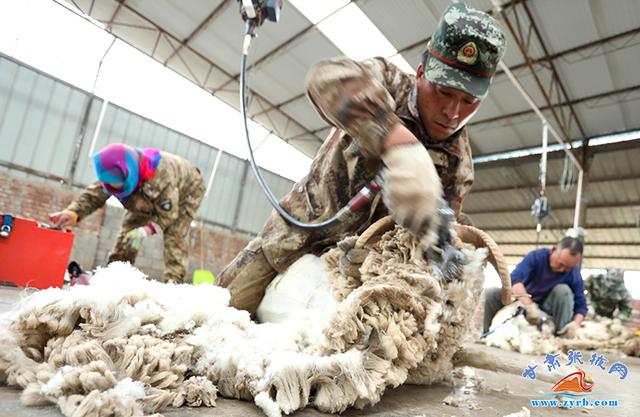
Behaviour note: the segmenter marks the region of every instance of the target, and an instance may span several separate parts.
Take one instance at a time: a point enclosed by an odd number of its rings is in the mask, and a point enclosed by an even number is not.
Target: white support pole
[[[567,147],[571,148],[571,145],[566,144],[555,130],[548,122],[543,114],[523,87],[504,62],[500,60],[499,65],[500,67],[508,77],[512,83],[518,90],[534,112],[535,112],[542,121],[544,125],[551,133],[559,144],[563,145],[563,149],[572,161],[579,171],[577,192],[576,199],[574,219],[574,227],[579,227],[582,192],[583,176],[584,172],[582,166],[573,154]],[[499,0],[492,0],[496,14],[497,16],[502,8]],[[546,135],[543,132],[543,142]]]
[[[216,157],[212,171],[209,178],[205,194],[203,200],[203,201],[207,199],[209,193],[212,186],[213,181],[216,175],[219,165],[220,160],[223,153],[222,149],[218,149],[218,153]]]
[[[557,141],[559,143],[563,145],[563,149],[578,169],[579,170],[578,179],[578,183],[574,218],[574,227],[579,227],[580,219],[580,214],[582,194],[582,190],[583,176],[584,172],[576,157],[567,149],[566,144],[560,137],[553,127],[550,125],[542,113],[507,66],[500,60],[499,64],[501,68],[509,78],[514,85],[520,92],[532,109],[540,118]]]
[[[96,142],[100,132],[106,110],[108,106],[109,102],[107,99],[104,99],[99,115],[98,119],[94,133],[89,150],[88,155],[89,161],[94,154]]]
[[[580,220],[581,202],[582,198],[583,178],[583,170],[580,170],[579,172],[577,188],[576,197],[575,209],[574,216],[574,223],[573,227],[577,229],[580,225]]]
[[[541,190],[545,191],[546,187],[547,158],[548,136],[548,126],[547,122],[543,120],[542,125],[543,125],[542,134],[542,153],[540,165],[540,182]]]
[[[207,201],[210,190],[212,187],[213,182],[217,172],[223,151],[219,149],[210,175],[207,184],[206,190],[202,200],[198,209],[198,211],[204,210],[205,202]],[[202,214],[200,227],[203,228],[204,226],[204,214]],[[192,227],[196,227],[196,221],[192,222]]]

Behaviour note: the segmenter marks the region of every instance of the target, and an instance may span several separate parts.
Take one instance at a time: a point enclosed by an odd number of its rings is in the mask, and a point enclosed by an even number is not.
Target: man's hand
[[[142,243],[143,239],[147,236],[155,234],[155,229],[152,224],[148,223],[150,224],[133,229],[126,234],[125,237],[126,244],[131,248],[135,250],[140,250]]]
[[[580,328],[580,324],[579,323],[575,321],[571,321],[560,330],[557,334],[566,338],[571,339],[576,337],[577,335],[578,329]]]
[[[422,238],[431,231],[437,231],[436,214],[438,203],[442,196],[442,187],[435,167],[427,151],[422,144],[417,142],[408,144],[397,145],[390,148],[383,154],[382,158],[387,167],[383,175],[385,180],[382,189],[382,193],[385,204],[396,222],[407,229],[417,237]]]
[[[61,211],[48,214],[49,219],[54,227],[62,228],[69,228],[77,223],[78,215],[73,211],[66,209]]]
[[[357,236],[351,236],[339,242],[337,245],[344,253],[341,257],[339,263],[339,267],[342,275],[360,278],[360,273],[359,269],[369,252],[368,249],[361,248],[361,249],[354,248],[355,244],[357,240]]]
[[[531,302],[527,304],[521,303],[522,306],[525,311],[525,317],[528,322],[533,325],[538,325],[542,317],[542,314],[538,306],[535,302]]]

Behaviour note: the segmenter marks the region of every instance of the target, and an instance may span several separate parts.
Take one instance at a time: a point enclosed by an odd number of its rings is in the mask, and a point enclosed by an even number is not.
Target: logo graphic
[[[564,409],[603,407],[620,407],[620,401],[601,394],[594,393],[595,380],[578,366],[589,366],[595,371],[618,376],[620,380],[625,380],[629,371],[627,366],[619,361],[607,366],[608,359],[603,355],[593,351],[587,364],[581,351],[569,349],[567,353],[566,363],[560,364],[560,353],[549,353],[544,356],[543,367],[546,366],[546,371],[550,373],[559,370],[563,367],[570,367],[570,372],[556,382],[548,393],[542,393],[545,399],[530,399],[531,406],[535,408],[566,408]],[[533,364],[526,367],[523,371],[522,376],[527,379],[536,380],[538,364]]]
[[[562,394],[565,396],[573,396],[588,395],[592,390],[594,383],[592,378],[588,376],[581,370],[571,373],[562,378],[553,386],[551,390],[553,393]]]

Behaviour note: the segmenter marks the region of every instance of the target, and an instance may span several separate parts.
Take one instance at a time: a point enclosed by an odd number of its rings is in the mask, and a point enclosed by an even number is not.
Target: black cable
[[[240,88],[241,116],[243,121],[248,150],[249,150],[249,159],[252,170],[259,185],[267,198],[275,210],[289,223],[297,227],[310,230],[315,230],[327,227],[336,223],[350,211],[349,204],[340,209],[335,215],[328,219],[319,223],[305,223],[293,217],[282,208],[264,180],[255,162],[250,137],[248,125],[246,93],[246,83],[245,78],[246,68],[246,64],[250,42],[250,38],[254,36],[255,24],[248,19],[245,24],[245,39],[242,54],[240,76]]]

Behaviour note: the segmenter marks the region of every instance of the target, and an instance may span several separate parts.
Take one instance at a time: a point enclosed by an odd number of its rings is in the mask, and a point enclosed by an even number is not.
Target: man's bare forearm
[[[410,131],[401,123],[396,123],[393,127],[389,133],[385,138],[383,144],[383,149],[385,152],[389,149],[395,146],[406,144],[418,143],[419,142],[415,135]]]
[[[517,298],[522,304],[528,304],[533,302],[531,299],[531,295],[527,293],[525,286],[521,283],[517,283],[512,285],[512,292],[513,296]]]

